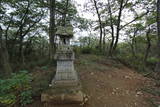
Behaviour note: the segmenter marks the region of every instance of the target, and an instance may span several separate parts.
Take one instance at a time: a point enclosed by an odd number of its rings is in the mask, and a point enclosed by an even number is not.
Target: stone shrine
[[[42,93],[41,97],[41,101],[47,104],[49,103],[62,104],[76,104],[83,103],[85,99],[86,96],[85,95],[81,90],[81,85],[78,78],[77,73],[74,68],[74,60],[75,58],[73,50],[71,46],[70,45],[70,40],[73,36],[73,30],[72,26],[65,27],[59,26],[61,27],[57,27],[57,31],[56,34],[59,38],[59,42],[58,47],[56,51],[55,57],[54,57],[57,62],[57,67],[55,77],[53,78],[49,89]]]
[[[74,69],[74,60],[75,58],[73,50],[71,46],[70,45],[70,38],[74,37],[73,36],[73,28],[71,27],[63,28],[65,27],[58,27],[56,34],[56,35],[60,37],[60,42],[58,46],[58,48],[55,55],[55,59],[57,62],[57,68],[55,77],[52,81],[52,85],[53,87],[64,86],[64,85],[67,86],[71,86],[78,85],[78,79],[76,71]]]

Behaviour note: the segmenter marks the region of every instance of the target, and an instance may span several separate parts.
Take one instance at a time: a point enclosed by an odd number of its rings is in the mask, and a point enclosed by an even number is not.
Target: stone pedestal
[[[78,105],[83,103],[84,102],[84,98],[86,97],[84,93],[79,89],[81,88],[71,87],[62,87],[60,88],[53,88],[49,89],[44,93],[42,93],[41,97],[41,101],[45,103],[52,104],[76,104]]]
[[[78,78],[77,73],[74,68],[74,53],[71,47],[67,45],[63,45],[59,46],[57,51],[55,55],[55,60],[57,60],[57,67],[56,74],[51,83],[51,87],[46,92],[42,93],[41,97],[41,101],[43,102],[50,103],[62,104],[74,103],[82,103],[85,96],[81,90],[81,85]]]
[[[52,86],[54,87],[63,86],[61,87],[66,86],[75,86],[79,84],[77,74],[74,68],[74,61],[75,57],[74,56],[74,52],[73,52],[71,47],[66,45],[62,45],[64,46],[59,46],[59,47],[55,55],[55,60],[57,60],[57,67],[56,74],[53,80],[52,81]]]

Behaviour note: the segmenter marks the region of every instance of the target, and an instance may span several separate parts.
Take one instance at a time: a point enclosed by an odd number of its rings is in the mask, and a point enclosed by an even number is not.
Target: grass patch
[[[142,90],[155,96],[160,96],[160,90],[156,88],[143,88]]]

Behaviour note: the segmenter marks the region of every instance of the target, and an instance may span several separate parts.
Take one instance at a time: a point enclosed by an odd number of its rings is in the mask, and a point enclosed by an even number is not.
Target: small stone
[[[113,91],[116,92],[116,89],[113,88]]]
[[[89,74],[94,75],[94,73],[92,72]]]
[[[143,94],[140,90],[139,92],[138,90],[137,95],[142,95]]]
[[[137,103],[135,101],[134,105],[137,106]]]
[[[112,92],[112,96],[113,95],[116,93]]]
[[[112,78],[112,75],[108,75],[109,78]]]
[[[99,100],[100,100],[100,97],[96,98]]]
[[[95,86],[100,87],[100,85],[98,84]]]
[[[131,77],[130,76],[126,76],[123,78],[127,79],[131,79]]]
[[[143,93],[139,91],[136,93],[136,97],[137,97],[143,94]]]
[[[126,90],[126,94],[130,95],[129,94],[129,90]]]
[[[104,107],[107,107],[107,104],[105,104]]]

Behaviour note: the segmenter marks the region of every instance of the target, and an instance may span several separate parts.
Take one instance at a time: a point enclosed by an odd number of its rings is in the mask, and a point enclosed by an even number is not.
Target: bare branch
[[[131,21],[121,27],[120,30],[124,28],[128,25],[132,23],[138,19],[141,18],[149,13],[149,11],[148,11],[143,14],[137,17]]]

